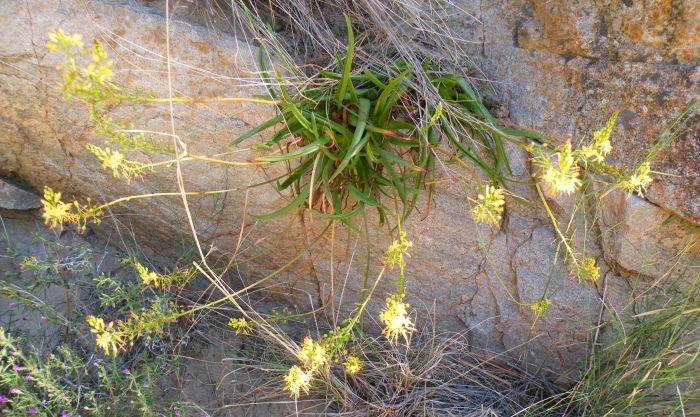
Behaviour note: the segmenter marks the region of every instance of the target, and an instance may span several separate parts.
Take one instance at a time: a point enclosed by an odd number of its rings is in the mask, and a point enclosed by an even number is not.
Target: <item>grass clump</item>
[[[700,274],[691,272],[694,276],[686,287],[672,286],[663,292],[656,290],[642,298],[639,303],[645,310],[633,316],[630,323],[619,323],[614,330],[618,338],[611,343],[596,347],[590,361],[588,370],[582,379],[572,391],[570,405],[579,416],[649,416],[696,415],[700,408],[700,326]]]
[[[356,230],[350,219],[363,211],[366,206],[377,209],[382,223],[391,212],[382,200],[398,200],[401,204],[401,217],[406,218],[411,212],[419,195],[427,190],[429,199],[436,176],[436,161],[440,151],[458,159],[468,159],[494,184],[506,185],[501,171],[508,166],[503,143],[506,134],[535,135],[500,126],[479,99],[466,78],[443,71],[427,58],[419,68],[399,58],[386,66],[357,68],[354,62],[355,38],[349,20],[346,16],[348,35],[347,51],[344,58],[336,57],[335,63],[319,71],[316,77],[294,92],[288,91],[289,84],[277,72],[277,83],[273,82],[265,68],[262,48],[260,62],[270,95],[276,102],[280,114],[245,133],[232,142],[233,146],[284,121],[285,126],[255,149],[277,148],[276,153],[256,158],[260,162],[272,163],[283,162],[292,164],[290,171],[278,185],[279,189],[293,189],[297,197],[286,206],[273,213],[257,217],[269,219],[280,216],[304,205],[315,216],[326,219],[338,220]],[[412,80],[425,76],[439,99],[428,100]]]

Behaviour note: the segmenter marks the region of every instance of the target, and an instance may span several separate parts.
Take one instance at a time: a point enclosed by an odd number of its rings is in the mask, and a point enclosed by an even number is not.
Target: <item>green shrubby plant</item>
[[[34,239],[41,254],[25,256],[15,250],[8,251],[8,255],[17,262],[18,272],[7,271],[0,287],[15,314],[24,315],[34,312],[41,314],[42,328],[56,330],[37,332],[24,330],[11,315],[0,327],[0,414],[12,416],[32,415],[57,417],[78,416],[119,416],[132,415],[155,416],[171,415],[171,406],[159,401],[153,394],[154,382],[167,373],[174,364],[171,354],[165,350],[169,335],[156,341],[150,331],[151,343],[141,340],[134,340],[133,351],[118,358],[102,357],[94,349],[88,325],[83,323],[87,307],[95,314],[116,317],[129,318],[135,310],[147,314],[156,305],[169,305],[165,294],[152,296],[143,293],[147,287],[132,284],[140,282],[135,279],[130,283],[103,273],[93,278],[94,254],[88,245],[69,238],[36,232]],[[65,288],[65,303],[51,304],[40,296],[49,289]],[[12,249],[12,242],[7,235],[8,245]],[[50,322],[53,327],[43,327]]]

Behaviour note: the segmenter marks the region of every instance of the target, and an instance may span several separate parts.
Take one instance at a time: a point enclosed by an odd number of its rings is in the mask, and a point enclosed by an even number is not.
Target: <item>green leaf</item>
[[[352,183],[348,182],[346,185],[351,196],[360,201],[371,206],[376,207],[383,207],[378,201],[368,195],[369,194],[365,193],[369,191],[366,186],[364,192],[358,190]]]
[[[491,119],[492,117],[490,113],[478,98],[466,79],[461,78],[457,81],[457,85],[467,94],[469,98],[472,102],[478,115],[486,119]]]
[[[293,183],[298,181],[301,177],[311,169],[314,159],[312,158],[307,158],[307,160],[293,170],[288,176],[278,187],[278,189],[282,190],[287,188]]]
[[[279,115],[275,117],[268,120],[254,128],[249,130],[231,142],[230,141],[229,146],[235,146],[245,140],[271,127],[276,125],[284,120],[284,115]]]
[[[265,157],[256,158],[260,161],[265,162],[277,162],[286,161],[298,158],[315,152],[323,145],[324,141],[320,139],[319,140],[297,149],[296,150],[278,155],[274,155]]]
[[[404,78],[412,71],[412,67],[409,67],[396,78],[390,82],[377,99],[374,107],[373,116],[380,118],[377,120],[385,120],[389,110],[395,102],[400,96],[400,94],[396,94],[395,90],[399,89]],[[395,94],[395,99],[389,101],[391,94]]]
[[[342,108],[342,105],[345,94],[351,81],[350,79],[353,60],[355,44],[354,35],[349,17],[344,14],[347,30],[347,50],[343,66],[343,69],[339,86],[336,96],[336,103],[338,109]]]
[[[325,219],[336,220],[348,219],[358,214],[364,207],[364,203],[360,202],[353,210],[345,212],[336,213],[332,214],[324,213],[314,210],[309,210],[314,216]]]
[[[358,117],[357,125],[348,151],[333,175],[331,176],[330,180],[332,180],[338,176],[345,168],[353,157],[358,153],[369,136],[368,136],[363,139],[365,132],[365,128],[371,103],[368,99],[362,98],[359,101],[359,107],[360,111]]]

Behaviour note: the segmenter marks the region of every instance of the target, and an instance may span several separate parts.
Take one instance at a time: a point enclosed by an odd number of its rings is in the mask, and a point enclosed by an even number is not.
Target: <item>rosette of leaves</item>
[[[284,215],[300,207],[305,207],[316,217],[341,221],[353,229],[357,230],[350,220],[369,206],[377,210],[382,224],[390,213],[406,218],[414,208],[419,195],[426,191],[430,200],[439,143],[448,142],[450,155],[470,160],[493,183],[505,184],[502,172],[509,169],[503,146],[504,134],[527,136],[528,133],[499,126],[464,77],[440,72],[437,66],[426,60],[421,68],[415,68],[400,59],[385,68],[354,68],[355,39],[349,20],[346,16],[348,36],[347,52],[344,58],[336,57],[335,64],[318,72],[318,78],[327,82],[289,92],[278,71],[274,88],[271,74],[266,70],[262,47],[259,64],[270,95],[276,100],[280,114],[251,129],[233,141],[231,147],[284,122],[285,126],[273,134],[255,149],[277,149],[271,154],[257,158],[262,163],[289,163],[289,172],[278,184],[278,189],[293,189],[296,197],[284,207],[274,212],[256,217],[269,219]],[[418,75],[428,77],[441,100],[427,100],[415,87],[414,81]],[[398,212],[393,212],[384,204],[387,200]]]

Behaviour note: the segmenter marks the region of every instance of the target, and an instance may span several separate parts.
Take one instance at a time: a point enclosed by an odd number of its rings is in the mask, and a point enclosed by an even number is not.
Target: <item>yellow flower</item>
[[[117,178],[121,175],[129,181],[133,178],[139,176],[143,169],[143,165],[135,161],[128,160],[118,151],[113,151],[108,148],[103,148],[87,143],[87,149],[97,157],[102,163],[103,168],[107,169],[111,169],[114,177]]]
[[[114,327],[114,323],[105,324],[104,319],[92,316],[88,316],[86,319],[90,327],[91,333],[96,334],[96,345],[103,349],[105,355],[110,356],[110,349],[115,357],[119,349],[123,346],[124,342],[122,337]]]
[[[52,51],[57,51],[60,49],[69,49],[72,47],[76,47],[79,49],[83,49],[82,36],[79,34],[75,34],[71,36],[66,35],[62,29],[58,28],[48,34],[49,41],[46,45],[46,48]]]
[[[328,363],[329,357],[327,351],[320,343],[316,342],[310,337],[307,336],[303,341],[301,349],[297,355],[307,370],[312,371],[322,366],[324,366]]]
[[[539,316],[545,315],[552,301],[546,298],[539,301],[530,304],[530,308],[533,312]]]
[[[649,175],[651,171],[649,162],[644,162],[629,178],[621,182],[621,187],[630,193],[637,193],[641,197],[643,197],[643,192],[646,192],[646,186],[652,182],[652,179]]]
[[[253,329],[250,322],[244,318],[231,318],[228,323],[228,326],[235,330],[235,334],[238,335],[242,334],[247,336],[251,334]]]
[[[354,375],[360,372],[362,368],[362,363],[357,356],[348,356],[344,364],[345,371],[350,375]]]
[[[147,268],[137,261],[134,261],[134,267],[144,285],[148,285],[153,284],[155,288],[165,287],[165,283],[161,275],[155,272],[151,271]]]
[[[609,139],[616,122],[619,113],[614,113],[607,122],[604,127],[594,133],[593,140],[591,144],[587,146],[583,146],[580,150],[580,154],[584,156],[587,159],[592,159],[598,162],[603,162],[605,158],[612,150],[612,146]]]
[[[51,227],[54,228],[58,226],[62,226],[64,222],[72,222],[75,216],[71,213],[72,205],[61,201],[61,193],[55,191],[49,187],[45,187],[43,198],[41,202],[43,206],[43,217],[45,221],[45,225],[51,223]]]
[[[469,211],[475,221],[494,225],[498,225],[502,217],[502,214],[504,210],[505,200],[503,195],[504,191],[491,185],[486,185],[483,190],[483,192],[478,195],[478,200],[469,199],[476,205]]]
[[[540,178],[544,181],[546,188],[554,194],[563,193],[570,194],[576,191],[582,182],[578,179],[579,170],[572,152],[571,144],[567,142],[557,153],[557,163],[555,167],[546,157],[540,158],[538,163],[544,168]]]
[[[413,324],[411,320],[408,316],[407,310],[409,305],[403,302],[403,294],[394,294],[386,299],[386,306],[380,313],[379,318],[384,323],[385,327],[382,332],[391,342],[397,343],[399,334],[403,336],[406,342],[408,342],[409,333],[414,330]]]
[[[398,239],[394,240],[385,253],[384,258],[384,263],[387,268],[394,269],[397,264],[403,271],[404,263],[404,256],[411,256],[407,252],[408,249],[413,246],[413,242],[406,240],[406,233],[400,230]]]
[[[284,377],[285,386],[284,389],[290,392],[290,396],[298,397],[301,391],[307,394],[309,393],[311,379],[311,375],[295,364]]]
[[[589,281],[595,283],[599,279],[600,273],[600,269],[595,264],[595,260],[591,258],[585,258],[576,264],[577,273],[579,280]]]

